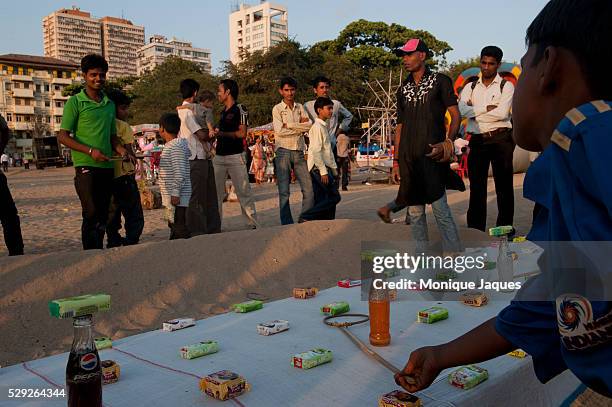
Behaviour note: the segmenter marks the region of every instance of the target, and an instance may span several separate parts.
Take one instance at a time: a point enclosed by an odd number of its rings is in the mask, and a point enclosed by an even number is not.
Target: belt
[[[472,136],[480,136],[483,138],[490,138],[498,134],[499,134],[513,130],[511,128],[503,127],[502,128],[498,128],[488,132],[480,133],[476,134],[472,134]]]

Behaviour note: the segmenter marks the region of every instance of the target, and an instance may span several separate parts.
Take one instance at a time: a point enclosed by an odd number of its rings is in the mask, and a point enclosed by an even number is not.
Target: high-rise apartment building
[[[6,120],[14,138],[9,141],[8,152],[27,153],[31,151],[32,143],[32,137],[42,137],[56,134],[59,130],[63,114],[64,105],[69,97],[61,95],[63,88],[79,81],[77,64],[52,58],[36,56],[13,54],[0,55],[0,113]]]
[[[145,32],[143,26],[134,25],[131,21],[114,17],[104,17],[100,19],[91,16],[89,12],[82,11],[74,6],[72,9],[60,9],[43,18],[43,32],[44,52],[45,56],[59,59],[79,64],[82,57],[91,53],[101,54],[106,58],[109,64],[108,78],[113,78],[132,75],[136,75],[136,66],[137,50],[144,45]]]
[[[155,35],[150,38],[149,43],[142,47],[138,50],[137,73],[139,75],[152,70],[163,62],[167,57],[172,56],[178,57],[195,63],[200,66],[203,71],[210,73],[212,72],[211,57],[211,53],[210,49],[198,48],[193,47],[191,43],[173,38],[168,41],[166,37],[159,35]]]
[[[268,48],[277,44],[287,38],[288,34],[288,13],[286,8],[282,6],[272,4],[269,2],[265,2],[255,5],[241,4],[229,15],[229,25],[230,59],[235,64],[240,63],[245,52],[251,52]]]
[[[145,31],[143,26],[137,26],[128,20],[112,17],[104,17],[100,20],[102,27],[102,44],[103,54],[109,65],[108,77],[112,78],[136,75],[137,71],[137,61],[138,49],[142,47],[145,43]]]
[[[102,33],[101,24],[98,19],[91,17],[90,13],[82,11],[74,6],[72,9],[60,9],[43,18],[43,32],[44,54],[45,56],[79,64],[82,57],[87,54],[94,53],[102,54]]]

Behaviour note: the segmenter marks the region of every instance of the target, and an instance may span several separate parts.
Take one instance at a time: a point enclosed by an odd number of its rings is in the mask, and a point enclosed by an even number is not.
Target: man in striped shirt
[[[168,224],[171,230],[170,240],[189,238],[190,234],[186,222],[186,213],[191,196],[191,187],[189,158],[191,154],[187,140],[177,137],[181,124],[178,114],[166,113],[160,119],[160,134],[166,143],[161,154],[160,165],[160,190],[162,197],[162,203],[167,209]]]

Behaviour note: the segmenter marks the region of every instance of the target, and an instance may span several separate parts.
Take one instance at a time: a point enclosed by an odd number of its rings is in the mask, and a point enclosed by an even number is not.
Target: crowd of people
[[[523,194],[537,205],[528,239],[539,241],[612,241],[612,183],[607,166],[612,160],[609,144],[612,115],[612,92],[603,61],[610,57],[610,2],[603,0],[551,0],[527,29],[527,51],[522,60],[523,73],[516,87],[496,73],[504,53],[496,46],[483,47],[480,57],[481,76],[456,95],[450,78],[427,67],[430,52],[423,39],[411,39],[395,51],[409,74],[397,92],[398,122],[395,135],[392,177],[400,184],[396,199],[377,210],[380,218],[389,222],[390,214],[407,207],[413,238],[424,251],[429,240],[425,208],[430,204],[442,237],[443,251],[453,254],[464,249],[445,194],[448,189],[466,190],[463,181],[450,167],[462,117],[468,120],[470,197],[467,221],[469,227],[485,231],[488,170],[492,166],[498,209],[496,225],[513,225],[514,201],[512,158],[516,143],[527,150],[541,152],[525,178]],[[172,239],[221,231],[226,178],[231,177],[246,223],[254,229],[259,226],[249,178],[245,150],[249,111],[238,102],[239,87],[231,78],[220,81],[216,95],[201,90],[196,80],[186,79],[181,82],[182,105],[159,118],[160,134],[166,142],[160,161],[160,185]],[[538,379],[545,382],[568,368],[589,387],[604,395],[612,396],[610,334],[612,306],[609,301],[591,301],[576,294],[559,293],[556,301],[514,301],[497,316],[450,343],[415,350],[395,381],[411,393],[428,387],[444,368],[491,359],[519,347],[531,354]],[[101,249],[107,233],[109,246],[137,243],[143,227],[143,218],[133,172],[132,134],[125,120],[130,100],[120,93],[107,95],[102,91],[108,66],[103,57],[89,54],[81,62],[85,88],[66,102],[59,140],[71,149],[76,172],[75,187],[83,208],[82,239],[84,249]],[[347,189],[347,131],[353,116],[339,101],[329,98],[331,80],[320,76],[313,81],[314,100],[301,104],[296,101],[297,82],[286,76],[279,83],[280,102],[273,107],[274,146],[259,137],[251,148],[253,160],[250,169],[258,183],[275,174],[279,197],[280,222],[284,225],[294,222],[289,202],[292,171],[301,187],[302,206],[298,222],[334,218],[341,192]],[[0,209],[6,242],[11,255],[24,253],[19,220],[4,174],[0,173]],[[566,324],[563,304],[570,297],[588,308],[588,320],[577,319],[577,331]],[[599,327],[607,328],[577,348],[565,346],[575,336]],[[8,130],[1,121],[0,153],[6,145]],[[213,106],[215,99],[224,107],[218,121],[213,116]],[[121,215],[125,221],[126,237],[118,235]],[[450,113],[450,122],[445,126],[445,113]]]

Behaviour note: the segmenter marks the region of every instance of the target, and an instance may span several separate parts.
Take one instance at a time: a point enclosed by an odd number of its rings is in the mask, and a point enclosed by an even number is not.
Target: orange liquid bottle
[[[374,346],[386,346],[390,344],[391,337],[390,334],[390,305],[388,292],[385,290],[372,290],[369,297],[370,336],[369,337],[370,344]]]

